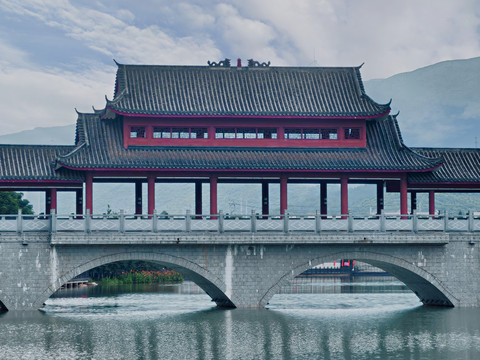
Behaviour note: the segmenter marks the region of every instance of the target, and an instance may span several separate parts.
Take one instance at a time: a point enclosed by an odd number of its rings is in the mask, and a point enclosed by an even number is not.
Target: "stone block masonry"
[[[72,278],[92,268],[115,261],[128,260],[144,260],[162,264],[180,272],[198,284],[220,307],[259,308],[264,307],[281,286],[305,270],[322,263],[344,258],[365,262],[386,270],[403,282],[427,305],[471,307],[480,305],[480,233],[438,233],[418,234],[401,232],[390,234],[371,233],[353,234],[263,234],[241,233],[228,235],[201,233],[197,234],[173,233],[167,235],[132,233],[111,235],[99,234],[52,234],[40,233],[0,234],[0,302],[9,310],[34,310],[39,308],[55,291]]]

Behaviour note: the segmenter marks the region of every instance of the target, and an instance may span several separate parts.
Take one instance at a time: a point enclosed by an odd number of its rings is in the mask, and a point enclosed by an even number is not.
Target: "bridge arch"
[[[41,308],[46,300],[65,283],[77,276],[93,268],[114,262],[123,261],[139,260],[149,262],[157,263],[179,272],[194,282],[207,293],[218,306],[223,307],[235,307],[235,295],[230,300],[225,293],[226,286],[222,280],[204,268],[184,258],[174,256],[158,252],[142,252],[129,251],[127,252],[122,252],[96,258],[77,265],[70,269],[62,275],[58,276],[41,294],[35,302],[35,308]]]
[[[366,251],[341,251],[318,257],[313,258],[306,261],[285,273],[273,283],[272,287],[264,294],[260,301],[260,306],[266,306],[271,298],[276,294],[281,287],[293,280],[296,276],[313,267],[326,262],[331,262],[338,259],[352,259],[370,264],[388,272],[402,282],[417,295],[418,298],[426,305],[432,305],[453,307],[458,305],[459,301],[435,276],[424,269],[404,260],[400,258],[385,254]]]

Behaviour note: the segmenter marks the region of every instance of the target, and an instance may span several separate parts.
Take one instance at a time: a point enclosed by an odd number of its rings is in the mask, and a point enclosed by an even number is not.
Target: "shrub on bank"
[[[97,283],[102,284],[114,285],[129,284],[140,284],[163,283],[179,283],[183,282],[183,276],[179,273],[173,270],[153,271],[148,271],[144,270],[140,271],[130,270],[130,272],[122,272],[121,275],[112,277],[105,277],[96,281]]]

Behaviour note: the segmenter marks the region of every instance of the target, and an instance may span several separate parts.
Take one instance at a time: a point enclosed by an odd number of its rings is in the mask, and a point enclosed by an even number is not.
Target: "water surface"
[[[390,278],[344,280],[346,279],[298,279],[273,297],[266,310],[219,310],[195,284],[188,282],[181,285],[104,288],[99,287],[61,291],[47,301],[44,312],[20,313],[8,312],[0,315],[0,359],[271,359],[480,359],[480,309],[424,308],[415,295],[402,284]]]

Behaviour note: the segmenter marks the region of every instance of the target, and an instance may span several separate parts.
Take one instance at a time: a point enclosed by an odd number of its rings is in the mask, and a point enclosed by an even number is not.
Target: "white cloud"
[[[0,0],[0,5],[5,10],[21,15],[32,16],[49,26],[63,30],[67,36],[80,41],[92,49],[114,57],[123,62],[178,64],[188,64],[205,63],[207,58],[216,57],[221,57],[220,52],[215,46],[213,41],[207,37],[193,35],[176,38],[169,35],[154,24],[143,27],[138,27],[130,24],[134,16],[129,10],[121,9],[115,12],[120,17],[115,17],[109,13],[73,5],[67,0],[22,1],[21,5],[4,0]],[[205,24],[209,22],[208,18],[204,18],[203,23]]]
[[[59,69],[39,69],[28,63],[24,66],[18,66],[18,63],[8,63],[4,61],[0,69],[0,107],[2,111],[2,125],[0,129],[0,134],[7,134],[38,127],[42,127],[66,125],[74,123],[76,119],[74,108],[77,107],[79,111],[92,112],[91,106],[101,109],[105,106],[104,95],[112,96],[115,72],[115,67],[100,70],[93,68],[88,68],[82,73],[75,73],[63,71]]]
[[[356,1],[322,0],[265,0],[260,2],[253,0],[235,0],[233,2],[240,13],[261,21],[271,27],[277,35],[275,49],[290,64],[308,65],[312,63],[314,51],[317,64],[328,66],[356,65],[366,61],[363,73],[366,78],[383,77],[449,59],[474,57],[480,55],[480,46],[478,30],[480,25],[480,2],[474,0],[458,1],[394,1],[372,0]]]

